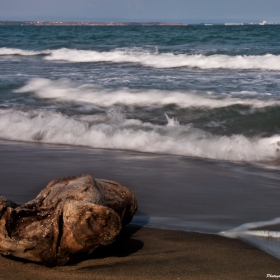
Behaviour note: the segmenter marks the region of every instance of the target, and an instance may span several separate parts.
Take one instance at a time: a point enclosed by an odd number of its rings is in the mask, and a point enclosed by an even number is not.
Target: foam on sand
[[[244,224],[238,227],[231,230],[219,233],[220,235],[232,238],[238,238],[253,245],[274,256],[280,259],[280,231],[268,229],[272,226],[277,226],[280,230],[280,218],[277,218],[270,221],[255,222]]]

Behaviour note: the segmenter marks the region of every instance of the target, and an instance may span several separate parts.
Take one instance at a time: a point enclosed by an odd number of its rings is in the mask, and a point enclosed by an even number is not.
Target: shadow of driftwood
[[[132,226],[128,225],[130,226],[125,226],[122,230],[116,241],[108,246],[100,247],[92,253],[89,257],[90,259],[94,259],[105,258],[112,256],[121,257],[125,257],[134,253],[138,251],[143,248],[144,244],[141,240],[139,240],[131,238],[131,236],[141,228],[140,226]]]

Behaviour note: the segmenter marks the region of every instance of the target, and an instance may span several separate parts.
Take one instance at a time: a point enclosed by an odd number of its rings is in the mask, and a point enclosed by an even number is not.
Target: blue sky
[[[170,21],[191,23],[210,22],[245,22],[266,20],[272,22],[280,23],[280,0],[0,0],[0,20],[41,20],[50,21],[54,20],[67,21]]]

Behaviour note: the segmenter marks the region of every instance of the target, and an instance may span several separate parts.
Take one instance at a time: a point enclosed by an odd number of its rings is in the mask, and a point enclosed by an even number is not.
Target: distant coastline
[[[167,22],[76,22],[72,21],[68,22],[58,21],[0,21],[0,25],[9,25],[38,26],[185,26],[189,25],[185,23]]]
[[[195,24],[193,23],[167,22],[90,22],[62,21],[0,21],[0,26],[14,25],[29,26],[186,26],[190,25],[219,26],[232,26],[255,25],[279,25],[279,23],[272,23],[264,21],[260,22],[243,23],[241,22],[233,23],[235,22],[225,23],[213,23],[209,22],[199,23]]]

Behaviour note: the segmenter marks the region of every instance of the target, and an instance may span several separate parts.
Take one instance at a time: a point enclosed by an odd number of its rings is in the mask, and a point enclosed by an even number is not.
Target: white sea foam
[[[43,54],[51,54],[51,51],[45,50],[47,51],[40,51],[26,50],[11,48],[2,47],[4,48],[0,48],[0,54],[1,56],[6,55],[14,55],[29,56],[33,56]]]
[[[101,62],[124,63],[135,63],[150,67],[159,68],[189,67],[193,67],[203,69],[217,69],[221,68],[226,69],[258,69],[280,71],[280,56],[271,54],[261,55],[241,55],[233,56],[216,54],[208,56],[200,54],[195,54],[191,55],[187,54],[183,54],[163,53],[153,52],[137,48],[131,48],[117,49],[110,51],[105,51],[83,50],[62,48],[54,50],[34,51],[30,51],[18,49],[0,48],[0,55],[32,55],[45,54],[44,59],[48,60],[74,62]]]
[[[116,50],[109,52],[102,52],[82,50],[60,49],[54,51],[44,59],[51,60],[62,60],[72,62],[110,62],[121,63],[125,62],[136,63],[151,67],[160,68],[189,67],[195,67],[203,69],[215,69],[219,68],[238,69],[255,69],[276,70],[280,70],[280,56],[269,54],[261,56],[241,56],[215,55],[207,56],[199,54],[189,55],[184,54],[162,53],[149,53],[131,49],[125,50]]]
[[[247,242],[257,247],[278,258],[280,258],[280,231],[270,230],[269,227],[272,226],[278,226],[280,229],[280,218],[276,218],[276,219],[269,221],[255,222],[244,224],[238,227],[225,232],[221,232],[220,235],[225,236],[231,238],[238,238]]]
[[[76,116],[72,117],[50,111],[35,110],[31,111],[21,111],[10,109],[2,109],[0,112],[0,138],[12,140],[31,141],[38,141],[46,143],[50,143],[74,145],[80,145],[97,148],[121,149],[145,152],[159,153],[189,156],[234,161],[255,161],[266,160],[278,157],[278,141],[280,141],[280,136],[276,136],[265,138],[247,138],[242,135],[224,136],[213,135],[202,130],[187,126],[180,125],[170,126],[166,125],[162,126],[149,123],[144,123],[139,120],[127,119],[119,116],[120,113],[96,116]]]
[[[178,120],[175,118],[169,118],[167,114],[165,112],[165,116],[167,121],[167,126],[179,126],[180,125]]]
[[[163,91],[165,90],[147,90],[143,91],[137,90],[133,90],[126,88],[112,90],[87,84],[83,85],[73,83],[66,79],[54,80],[36,78],[31,80],[24,86],[14,92],[20,93],[29,92],[33,92],[37,97],[42,98],[55,99],[63,101],[82,102],[97,104],[100,106],[112,106],[118,104],[144,106],[165,106],[170,104],[174,104],[182,108],[198,107],[213,108],[227,107],[233,105],[246,105],[255,108],[259,108],[271,106],[280,106],[280,100],[271,99],[261,100],[250,98],[252,99],[226,97],[224,98],[219,98],[207,95],[202,95],[195,92]]]

